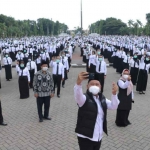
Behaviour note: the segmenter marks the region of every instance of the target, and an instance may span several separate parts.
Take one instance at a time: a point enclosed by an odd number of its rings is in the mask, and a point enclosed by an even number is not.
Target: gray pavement
[[[79,150],[76,135],[74,131],[76,123],[77,113],[77,105],[74,100],[73,93],[73,89],[78,73],[86,69],[83,68],[71,68],[69,74],[69,78],[64,89],[61,89],[61,97],[60,99],[55,96],[51,101],[50,115],[53,119],[50,121],[45,121],[42,123],[38,123],[38,117],[36,105],[36,101],[33,95],[33,91],[30,89],[30,98],[26,99],[19,99],[18,78],[14,67],[13,70],[13,81],[6,81],[3,68],[1,78],[2,82],[2,89],[0,89],[0,98],[2,102],[3,114],[5,120],[9,125],[5,127],[0,127],[0,150]],[[102,150],[150,150],[150,91],[150,82],[148,82],[148,86],[147,91],[145,95],[140,95],[136,92],[134,86],[135,103],[131,112],[129,118],[132,124],[126,128],[122,128],[116,127],[115,123],[115,119],[116,111],[108,111],[108,132],[109,136],[104,135],[102,143]],[[115,70],[111,67],[109,67],[108,70],[106,81],[105,80],[104,94],[109,100],[111,96],[111,83],[118,80],[120,76],[119,74],[116,74]],[[77,48],[73,58],[75,63],[81,62],[78,52],[80,50]],[[84,81],[83,86],[84,92],[86,89],[86,81]]]

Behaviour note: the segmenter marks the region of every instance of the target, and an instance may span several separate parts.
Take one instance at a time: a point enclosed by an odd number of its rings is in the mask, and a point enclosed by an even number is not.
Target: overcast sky
[[[16,19],[24,20],[25,19],[35,20],[42,17],[51,19],[55,21],[57,20],[62,23],[64,23],[68,25],[69,29],[74,29],[74,27],[80,26],[80,0],[0,0],[0,14],[2,14],[13,17]],[[135,20],[138,19],[144,24],[146,23],[146,13],[150,13],[150,0],[82,0],[83,1],[83,29],[87,29],[90,24],[95,22],[101,19],[105,19],[108,17],[114,17],[120,19],[125,22],[127,23],[129,19]]]

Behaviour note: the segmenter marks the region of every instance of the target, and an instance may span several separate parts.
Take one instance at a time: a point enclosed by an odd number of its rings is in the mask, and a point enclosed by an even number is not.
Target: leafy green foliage
[[[63,32],[66,33],[68,29],[68,26],[63,23],[61,23],[58,21],[55,22],[49,19],[41,18],[40,17],[37,21],[31,20],[15,20],[14,18],[6,16],[2,14],[0,14],[0,37],[20,37],[24,36],[41,35],[57,35]]]

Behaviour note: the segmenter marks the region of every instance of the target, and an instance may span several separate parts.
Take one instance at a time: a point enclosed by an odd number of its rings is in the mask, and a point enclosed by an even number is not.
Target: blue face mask
[[[61,61],[58,59],[55,61],[58,63]]]
[[[137,55],[134,55],[134,58],[137,58]]]
[[[20,67],[23,68],[24,66],[24,64],[20,64]]]
[[[102,61],[103,59],[104,58],[99,58],[99,61]]]
[[[98,55],[102,54],[100,53],[102,52],[98,52]]]
[[[8,57],[8,55],[5,55],[5,57]]]
[[[149,58],[146,58],[146,61],[149,61]]]

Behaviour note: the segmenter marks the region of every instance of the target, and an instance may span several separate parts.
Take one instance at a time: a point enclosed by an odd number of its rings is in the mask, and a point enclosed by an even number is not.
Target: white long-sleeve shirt
[[[27,76],[28,80],[29,83],[30,81],[30,76],[28,68],[26,66],[23,70],[21,69],[20,68],[17,64],[16,66],[16,70],[19,76]]]
[[[12,60],[9,56],[8,58],[4,57],[3,60],[3,64],[6,65],[11,65],[12,64]]]
[[[64,78],[64,66],[60,61],[59,63],[58,66],[59,64],[58,71],[58,75],[62,75],[62,78]],[[55,75],[57,74],[57,63],[52,61],[51,60],[50,65],[52,68],[52,74]]]
[[[123,89],[127,89],[130,83],[127,79],[126,82],[121,81],[123,80],[118,80],[118,86]],[[134,99],[134,94],[132,89],[132,99]]]
[[[93,97],[96,103],[98,108],[98,112],[95,126],[94,131],[93,138],[90,138],[80,134],[77,134],[77,136],[84,138],[86,138],[92,141],[99,141],[101,140],[103,136],[102,137],[103,131],[103,124],[104,112],[103,112],[101,104],[98,97],[94,96]],[[77,85],[77,83],[74,87],[74,96],[75,100],[80,108],[81,107],[82,107],[86,101],[86,97],[83,93],[82,89],[82,85]],[[111,101],[107,99],[106,100],[107,108],[111,110],[117,109],[119,102],[117,95],[112,95],[111,97]]]
[[[107,73],[107,69],[106,62],[102,60],[101,62],[101,66],[99,71],[100,61],[96,59],[96,72],[99,73],[104,73],[105,76]]]
[[[38,72],[37,71],[37,67],[35,62],[33,61],[29,62],[26,64],[26,66],[28,69],[29,70],[33,70],[34,68],[34,73]]]

